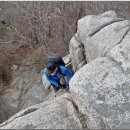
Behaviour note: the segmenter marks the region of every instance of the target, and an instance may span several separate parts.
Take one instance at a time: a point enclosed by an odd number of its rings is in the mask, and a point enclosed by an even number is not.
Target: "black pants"
[[[58,86],[58,87],[52,84],[50,85],[52,85],[55,92],[59,90],[61,88],[65,89],[66,87],[66,85],[62,85]]]

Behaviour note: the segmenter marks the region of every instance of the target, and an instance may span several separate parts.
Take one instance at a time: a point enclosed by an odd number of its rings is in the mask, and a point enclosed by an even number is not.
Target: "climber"
[[[50,82],[53,87],[53,88],[55,92],[59,90],[61,88],[66,89],[67,92],[69,89],[69,82],[73,75],[73,74],[70,70],[65,67],[66,66],[55,64],[54,62],[50,62],[46,65],[48,66],[44,69],[44,74],[49,82]]]

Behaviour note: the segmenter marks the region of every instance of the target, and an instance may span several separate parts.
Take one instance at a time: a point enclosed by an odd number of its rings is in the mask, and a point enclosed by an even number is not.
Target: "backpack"
[[[48,61],[48,63],[52,62],[58,66],[60,65],[65,66],[65,64],[63,60],[62,59],[62,58],[59,54],[55,53],[48,55],[48,59],[47,57]]]

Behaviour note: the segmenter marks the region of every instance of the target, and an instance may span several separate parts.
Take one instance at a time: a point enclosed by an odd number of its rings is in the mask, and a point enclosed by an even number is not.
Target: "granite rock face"
[[[98,58],[89,63],[79,70],[74,76],[71,81],[70,88],[71,94],[80,111],[88,117],[90,121],[88,122],[91,127],[93,125],[94,128],[117,128],[122,126],[123,125],[127,126],[128,129],[129,127],[128,122],[130,123],[129,121],[130,117],[130,102],[129,104],[130,98],[130,79],[128,75],[126,75],[120,66],[112,60],[105,57],[103,58]]]
[[[122,69],[128,74],[130,74],[130,41],[129,43],[130,39],[130,30],[120,44],[114,47],[107,55],[109,57],[110,57],[116,62],[121,65]]]
[[[72,103],[69,99],[68,95],[67,94],[56,98],[31,107],[24,110],[18,113],[8,120],[2,124],[0,125],[0,129],[38,129],[81,129],[82,127],[82,126],[78,117],[76,113],[76,111]]]
[[[118,17],[114,11],[109,11],[102,14],[96,15],[89,15],[83,18],[78,21],[78,29],[76,35],[71,39],[70,44],[70,54],[74,71],[78,70],[80,68],[87,63],[88,63],[94,59],[99,57],[103,57],[113,49],[116,45],[120,44],[126,35],[128,35],[128,34],[130,27],[130,21],[119,18]]]
[[[73,71],[74,70],[75,71],[82,67],[82,66],[86,64],[86,60],[84,54],[84,50],[83,46],[79,40],[77,36],[77,34],[74,36],[73,37],[70,42],[69,50],[70,52],[70,56],[72,60]]]
[[[129,55],[130,47],[130,21],[121,19],[113,11],[109,11],[97,16],[90,15],[92,16],[87,16],[79,20],[78,25],[78,30],[76,34],[80,42],[79,44],[83,46],[84,51],[84,56],[85,56],[84,60],[88,63],[81,68],[79,67],[77,71],[71,81],[70,86],[70,91],[73,98],[79,109],[79,111],[87,116],[88,120],[87,119],[88,128],[117,128],[128,129],[130,126],[130,94],[130,53]],[[70,43],[71,48],[75,46],[74,42]],[[76,59],[74,66],[79,65]],[[70,49],[70,53],[75,52]],[[74,55],[71,55],[72,60]]]

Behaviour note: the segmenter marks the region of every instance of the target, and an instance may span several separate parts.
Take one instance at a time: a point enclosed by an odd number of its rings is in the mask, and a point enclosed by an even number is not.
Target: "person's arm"
[[[68,84],[69,84],[70,79],[72,78],[73,74],[70,70],[63,66],[60,66],[62,73],[66,75]]]
[[[51,83],[56,86],[58,86],[58,83],[54,80],[48,75],[47,69],[44,69],[44,74],[47,80]]]

